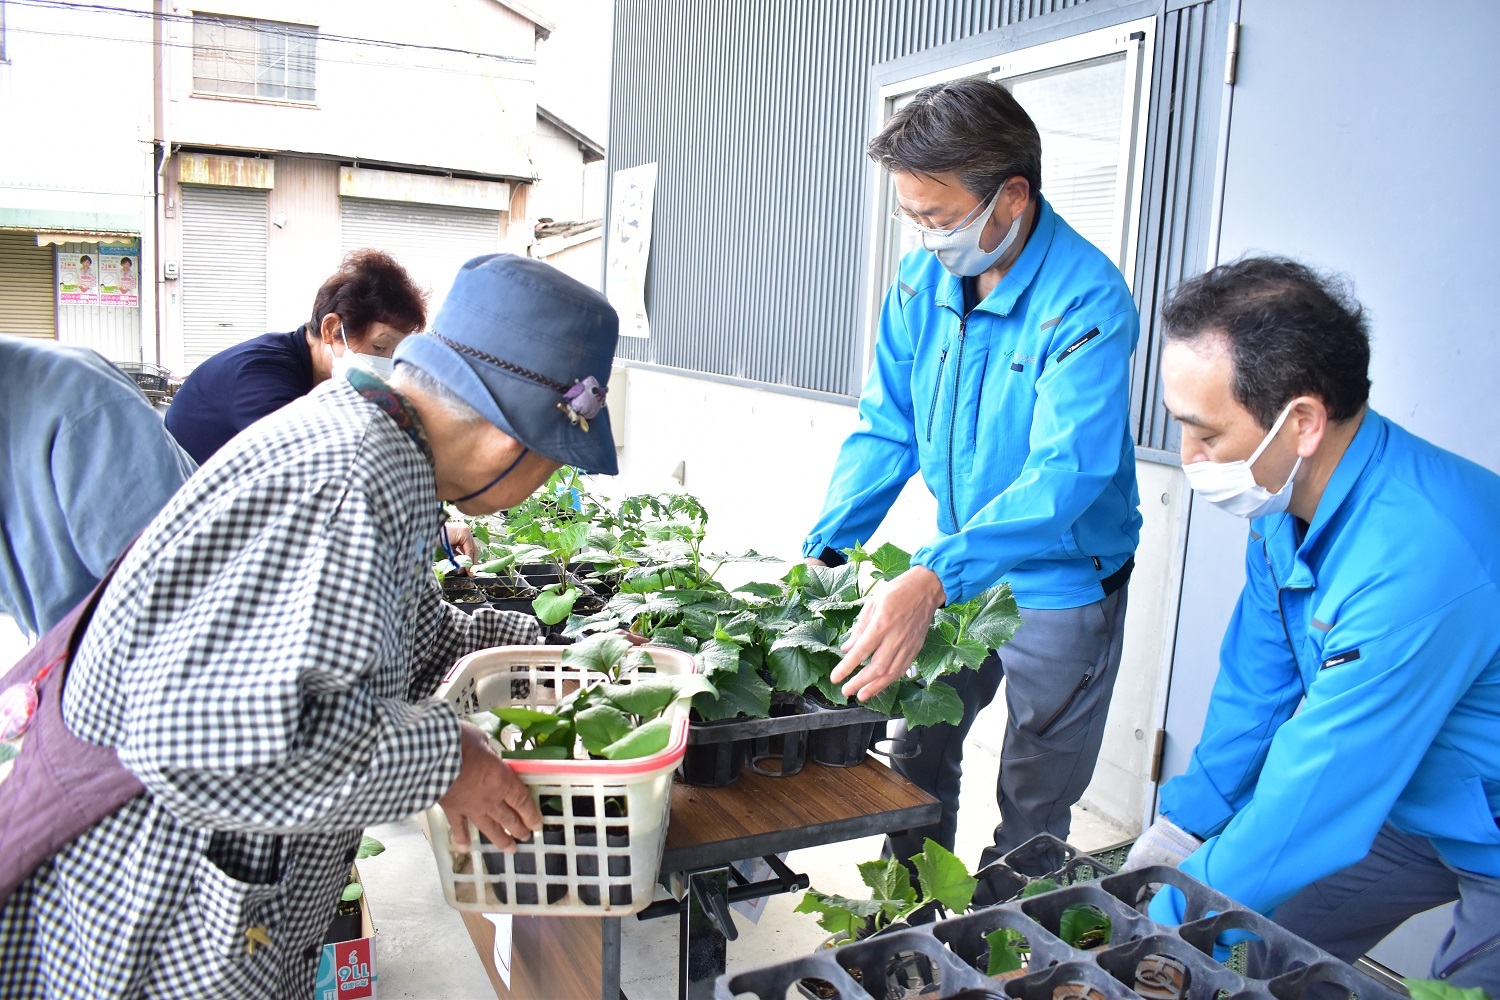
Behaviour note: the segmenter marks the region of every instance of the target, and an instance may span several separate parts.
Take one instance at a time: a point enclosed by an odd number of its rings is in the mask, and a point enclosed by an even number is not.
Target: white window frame
[[[192,96],[266,103],[312,106],[316,104],[317,82],[317,45],[320,29],[315,25],[242,17],[199,11],[193,11]],[[205,88],[199,84],[198,61],[200,55],[212,54],[220,64],[234,55],[227,47],[199,44],[198,29],[215,24],[224,28],[244,29],[253,32],[256,42],[255,51],[237,54],[251,65],[249,85],[253,90],[249,93]],[[288,81],[292,56],[289,43],[295,38],[310,42],[311,87],[295,88]],[[265,72],[264,63],[268,57],[280,62],[281,80],[279,84],[263,83],[260,77]],[[289,96],[292,89],[310,89],[313,95],[306,98]],[[202,78],[226,86],[231,83],[220,73],[213,78]],[[262,86],[272,90],[279,87],[280,93],[262,95]]]
[[[997,53],[950,68],[882,85],[876,97],[878,129],[910,95],[923,88],[957,79],[982,76],[1000,81],[1124,53],[1126,60],[1126,84],[1122,112],[1121,147],[1131,152],[1119,165],[1115,211],[1122,227],[1116,263],[1133,292],[1144,178],[1156,21],[1152,16],[1019,49]],[[895,273],[895,261],[891,260],[893,190],[888,173],[876,166],[870,201],[869,285],[872,295],[862,369],[866,373],[873,362],[882,304]]]

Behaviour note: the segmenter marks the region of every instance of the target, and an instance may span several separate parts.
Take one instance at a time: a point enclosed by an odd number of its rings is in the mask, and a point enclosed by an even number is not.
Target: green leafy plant
[[[386,849],[382,843],[374,838],[367,835],[362,835],[361,842],[356,853],[356,862],[384,853]],[[355,903],[363,896],[364,890],[362,884],[354,879],[351,873],[341,894],[341,902],[347,904]]]
[[[617,635],[596,635],[569,647],[563,654],[563,664],[603,675],[604,683],[580,687],[553,707],[542,709],[515,706],[498,708],[469,718],[500,744],[502,757],[517,759],[572,759],[580,745],[590,757],[614,760],[638,758],[662,751],[671,740],[671,723],[664,713],[675,703],[713,689],[707,680],[697,674],[644,676],[654,668],[649,652],[635,647],[627,638]]]
[[[1440,980],[1432,980],[1402,979],[1413,1000],[1490,1000],[1489,995],[1481,988],[1461,988]]]
[[[816,915],[819,925],[832,935],[831,944],[836,946],[879,933],[926,906],[934,904],[952,913],[961,913],[970,905],[977,882],[958,858],[931,839],[926,839],[923,851],[910,859],[918,874],[919,888],[913,888],[907,867],[898,859],[893,858],[862,863],[858,867],[862,881],[871,891],[870,899],[857,899],[808,890],[794,911]]]

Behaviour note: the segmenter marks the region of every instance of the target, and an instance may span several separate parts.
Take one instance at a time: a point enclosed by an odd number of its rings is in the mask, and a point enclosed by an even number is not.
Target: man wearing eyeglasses
[[[1141,524],[1128,413],[1130,360],[1139,332],[1137,308],[1115,265],[1060,218],[1041,195],[1041,143],[1035,124],[1006,89],[981,78],[927,87],[891,118],[869,146],[869,155],[892,173],[901,221],[919,233],[923,247],[906,255],[883,305],[875,358],[861,397],[858,428],[844,442],[822,512],[803,550],[810,563],[840,563],[839,550],[870,538],[909,478],[919,470],[938,503],[937,533],[913,557],[910,570],[873,590],[832,678],[866,701],[907,673],[940,606],[965,601],[1003,580],[1013,588],[1024,623],[1010,644],[952,680],[964,702],[963,721],[916,730],[920,753],[897,768],[943,803],[937,825],[893,835],[889,850],[902,860],[920,851],[924,836],[954,847],[963,740],[1004,677],[1008,712],[997,796],[1002,820],[980,862],[987,864],[1043,831],[1065,839],[1073,806],[1092,777],[1119,663],[1128,581]]]

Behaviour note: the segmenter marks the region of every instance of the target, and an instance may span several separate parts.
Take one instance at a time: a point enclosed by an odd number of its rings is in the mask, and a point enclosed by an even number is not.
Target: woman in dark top
[[[182,446],[201,466],[233,436],[262,417],[304,395],[334,375],[336,357],[347,364],[357,355],[362,366],[382,374],[380,358],[388,362],[401,339],[425,325],[425,297],[399,262],[386,253],[368,249],[351,252],[317,292],[311,322],[290,333],[267,334],[226,349],[196,367],[175,395],[166,415],[166,427]]]

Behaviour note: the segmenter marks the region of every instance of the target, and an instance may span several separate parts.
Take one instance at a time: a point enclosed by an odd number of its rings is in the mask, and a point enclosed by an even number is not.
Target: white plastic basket
[[[665,839],[674,771],[686,751],[689,719],[686,703],[672,707],[672,735],[667,747],[654,755],[628,760],[506,760],[542,805],[544,829],[509,855],[485,841],[471,824],[469,851],[455,851],[445,813],[436,804],[426,812],[431,842],[448,905],[464,911],[519,914],[627,916],[645,908],[652,900]],[[607,680],[601,673],[562,665],[563,646],[511,646],[478,651],[457,662],[439,692],[465,716],[501,707],[550,708],[580,686],[589,688]],[[648,647],[655,671],[621,677],[622,684],[639,677],[697,672],[692,656],[672,649]]]

